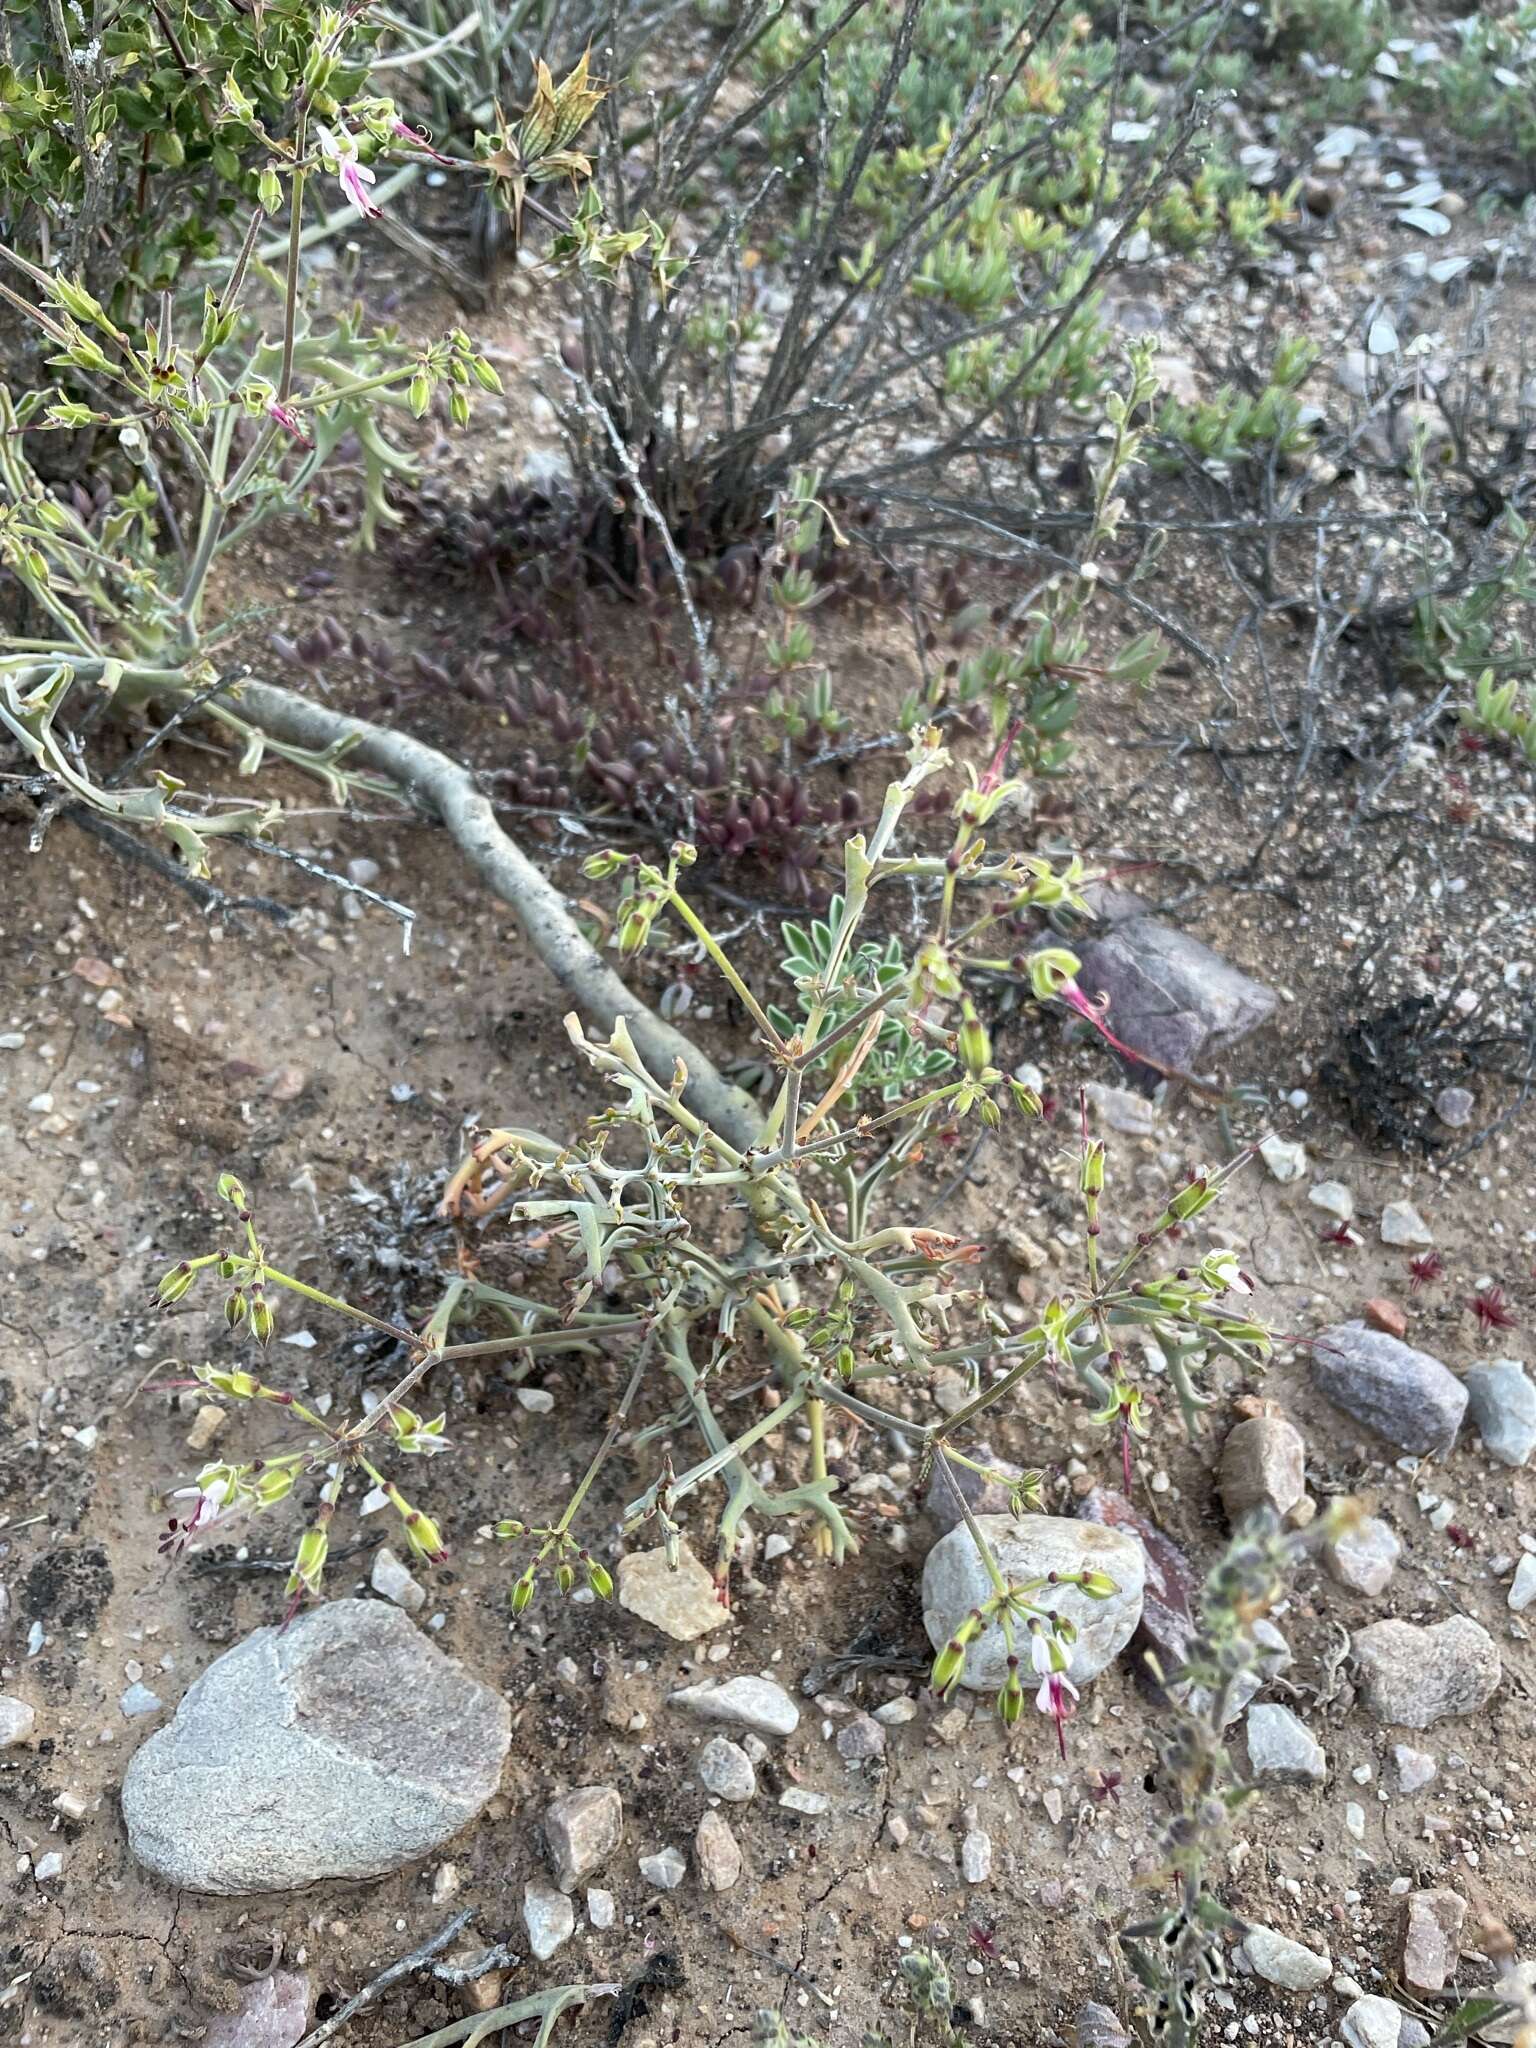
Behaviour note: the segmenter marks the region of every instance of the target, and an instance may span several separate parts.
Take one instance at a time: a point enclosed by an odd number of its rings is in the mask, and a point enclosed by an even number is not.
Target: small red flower
[[[1503,1288],[1491,1284],[1468,1298],[1467,1305],[1474,1313],[1483,1331],[1510,1330],[1519,1326]]]
[[[1438,1252],[1430,1250],[1409,1260],[1410,1290],[1416,1292],[1422,1287],[1439,1279],[1444,1273],[1444,1261]]]
[[[1351,1248],[1359,1247],[1362,1241],[1347,1221],[1341,1221],[1331,1228],[1322,1232],[1320,1241]]]

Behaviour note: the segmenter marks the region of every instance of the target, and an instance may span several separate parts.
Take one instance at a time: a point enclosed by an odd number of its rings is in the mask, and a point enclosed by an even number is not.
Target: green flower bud
[[[532,1600],[535,1588],[536,1570],[531,1564],[514,1585],[511,1596],[511,1606],[513,1614],[520,1614],[526,1609]]]
[[[156,1301],[158,1306],[169,1306],[184,1297],[195,1282],[196,1270],[189,1262],[183,1261],[163,1276],[156,1288]]]
[[[424,372],[418,372],[412,379],[409,387],[408,398],[409,407],[415,417],[419,418],[425,415],[431,401],[431,387],[430,380]]]
[[[599,1599],[611,1599],[613,1591],[613,1579],[605,1566],[583,1553],[583,1562],[589,1587]]]
[[[1067,983],[1074,981],[1080,968],[1080,960],[1066,948],[1043,948],[1029,956],[1028,967],[1032,989],[1038,1000],[1044,1001],[1056,996]]]

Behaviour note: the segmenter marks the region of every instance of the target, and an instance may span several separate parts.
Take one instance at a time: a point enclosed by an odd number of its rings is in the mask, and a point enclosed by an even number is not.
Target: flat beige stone
[[[664,1548],[625,1554],[618,1567],[618,1597],[621,1607],[678,1641],[691,1641],[729,1620],[728,1609],[721,1604],[711,1575],[685,1543],[676,1570],[670,1569]]]

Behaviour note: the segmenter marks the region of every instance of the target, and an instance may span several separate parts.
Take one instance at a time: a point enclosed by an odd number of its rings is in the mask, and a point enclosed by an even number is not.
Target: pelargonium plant
[[[392,1325],[300,1281],[271,1263],[237,1183],[224,1183],[241,1238],[173,1267],[159,1286],[168,1304],[217,1271],[231,1327],[259,1349],[273,1334],[275,1294],[287,1291],[395,1335],[407,1363],[395,1387],[364,1416],[335,1424],[246,1369],[198,1376],[221,1397],[276,1403],[302,1441],[279,1461],[220,1462],[200,1475],[197,1503],[172,1534],[177,1545],[229,1512],[263,1513],[275,1498],[316,1490],[319,1502],[289,1580],[295,1600],[320,1592],[328,1527],[350,1485],[385,1486],[416,1555],[429,1558],[444,1539],[385,1473],[385,1459],[439,1451],[451,1425],[421,1420],[413,1403],[442,1364],[467,1357],[571,1351],[609,1362],[616,1390],[607,1428],[563,1507],[523,1504],[494,1530],[521,1553],[512,1606],[526,1608],[542,1580],[608,1591],[608,1529],[580,1523],[593,1483],[624,1440],[640,1482],[621,1519],[625,1535],[652,1526],[675,1557],[688,1504],[718,1494],[713,1567],[722,1602],[745,1531],[758,1519],[809,1519],[818,1552],[836,1561],[858,1548],[856,1517],[834,1468],[838,1432],[898,1429],[919,1445],[922,1468],[988,1470],[968,1443],[982,1416],[999,1417],[1024,1379],[1043,1370],[1088,1400],[1100,1425],[1120,1430],[1127,1458],[1149,1423],[1149,1396],[1124,1339],[1133,1328],[1152,1340],[1191,1427],[1206,1399],[1197,1386],[1202,1362],[1219,1353],[1250,1367],[1269,1346],[1233,1253],[1169,1260],[1169,1242],[1215,1201],[1231,1167],[1192,1176],[1122,1254],[1106,1258],[1100,1244],[1105,1148],[1083,1128],[1076,1161],[1085,1235],[1085,1270],[1017,1331],[986,1294],[982,1246],[933,1228],[879,1220],[878,1205],[950,1133],[1039,1115],[1034,1091],[1000,1072],[965,978],[974,968],[1025,972],[1038,999],[1096,1017],[1065,948],[1039,943],[1042,912],[1082,902],[1082,868],[990,847],[1017,784],[971,770],[946,853],[900,851],[900,821],[925,783],[951,765],[934,732],[922,732],[871,833],[846,842],[842,898],[798,1020],[777,1022],[685,891],[693,850],[679,844],[664,867],[611,851],[588,862],[591,881],[618,881],[617,949],[632,959],[674,918],[747,1010],[776,1083],[767,1107],[724,1089],[707,1114],[692,1106],[686,1058],[668,1074],[646,1064],[622,1015],[605,1041],[567,1017],[570,1040],[613,1093],[609,1107],[564,1141],[511,1123],[481,1132],[448,1184],[443,1206],[462,1231],[460,1266],[419,1326]],[[1010,1584],[968,1516],[995,1592],[936,1658],[935,1685],[953,1686],[980,1625],[995,1617],[1021,1654],[998,1703],[1006,1720],[1019,1718],[1028,1668],[1037,1705],[1060,1724],[1071,1707],[1064,1674],[1071,1637],[1044,1583]],[[566,1251],[566,1289],[547,1301],[506,1294],[475,1276],[480,1255],[503,1229],[531,1226]],[[952,1056],[895,1102],[864,1103],[855,1085],[890,1016]],[[932,918],[898,979],[872,973],[860,941],[877,888],[916,889]],[[968,1372],[974,1391],[956,1410],[915,1422],[888,1399],[926,1406],[939,1368]],[[726,1396],[767,1372],[777,1399],[745,1427],[727,1419]],[[809,1438],[803,1475],[780,1478],[755,1455],[774,1440],[776,1466],[793,1459],[793,1426]],[[1087,1571],[1073,1578],[1092,1597],[1112,1588]],[[500,1332],[452,1342],[455,1325]]]

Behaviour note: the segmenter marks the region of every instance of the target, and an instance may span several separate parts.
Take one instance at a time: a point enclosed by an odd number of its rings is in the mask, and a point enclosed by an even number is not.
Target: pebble
[[[1458,1129],[1469,1124],[1475,1109],[1475,1099],[1471,1092],[1461,1087],[1449,1086],[1439,1092],[1434,1103],[1435,1112],[1440,1121],[1448,1127]]]
[[[1425,1996],[1439,1993],[1458,1968],[1460,1953],[1460,1936],[1468,1905],[1460,1895],[1446,1888],[1411,1892],[1404,1901],[1401,1949],[1402,1981]]]
[[[1075,2048],[1134,2048],[1133,2040],[1110,2008],[1091,2000],[1081,2008],[1077,2016]]]
[[[1490,1456],[1510,1467],[1524,1467],[1536,1445],[1536,1390],[1519,1360],[1501,1359],[1471,1367],[1462,1378],[1468,1395],[1470,1418]]]
[[[972,1829],[965,1834],[961,1846],[961,1872],[965,1882],[972,1885],[988,1883],[992,1874],[993,1844],[990,1835],[981,1829]]]
[[[1406,1201],[1398,1201],[1385,1205],[1380,1220],[1380,1236],[1385,1245],[1401,1247],[1431,1247],[1434,1242],[1433,1233],[1415,1207]]]
[[[1347,2048],[1399,2048],[1402,2018],[1401,2010],[1390,2000],[1375,1996],[1362,1996],[1351,2005],[1344,2017],[1340,2031]]]
[[[72,1790],[67,1790],[57,1795],[52,1803],[55,1810],[68,1819],[77,1821],[83,1818],[88,1810],[88,1802],[82,1794]]]
[[[1355,1320],[1322,1331],[1311,1347],[1313,1377],[1319,1390],[1337,1407],[1403,1450],[1418,1454],[1447,1450],[1452,1446],[1468,1403],[1467,1390],[1439,1359]]]
[[[715,1736],[705,1744],[699,1755],[698,1771],[701,1782],[710,1793],[731,1803],[745,1803],[754,1797],[758,1789],[754,1765],[743,1748],[725,1736]]]
[[[729,1825],[717,1809],[709,1808],[701,1816],[695,1836],[694,1853],[700,1879],[707,1891],[724,1892],[732,1889],[739,1880],[743,1870],[743,1854]]]
[[[676,1890],[686,1876],[687,1860],[683,1851],[674,1845],[668,1845],[661,1850],[639,1857],[639,1870],[642,1877],[655,1888],[666,1891]]]
[[[538,1414],[546,1414],[553,1411],[555,1405],[554,1394],[549,1389],[527,1386],[519,1386],[516,1390],[516,1398],[519,1404],[525,1411]]]
[[[884,1726],[905,1725],[916,1719],[920,1710],[915,1700],[905,1695],[885,1702],[874,1710],[874,1718]]]
[[[1260,1415],[1240,1421],[1228,1434],[1221,1456],[1218,1484],[1227,1518],[1234,1526],[1256,1507],[1267,1507],[1282,1519],[1301,1499],[1305,1491],[1305,1445],[1299,1431],[1284,1416]]]
[[[1527,1552],[1522,1554],[1518,1562],[1508,1596],[1508,1605],[1511,1611],[1522,1612],[1536,1600],[1536,1557]]]
[[[1372,1329],[1389,1335],[1401,1342],[1406,1338],[1408,1323],[1406,1312],[1388,1297],[1371,1297],[1364,1302],[1363,1309],[1365,1320]]]
[[[199,1407],[192,1427],[186,1439],[187,1447],[198,1454],[209,1451],[226,1425],[228,1418],[224,1409],[216,1404],[206,1403]]]
[[[549,1959],[575,1932],[575,1907],[569,1896],[540,1879],[530,1879],[525,1883],[523,1901],[523,1919],[534,1958],[541,1962]]]
[[[690,1641],[727,1622],[730,1614],[721,1602],[713,1577],[684,1543],[676,1571],[669,1566],[665,1548],[627,1553],[620,1559],[618,1569],[618,1601],[623,1608],[678,1641]]]
[[[1354,1636],[1353,1651],[1359,1668],[1362,1705],[1381,1722],[1418,1729],[1426,1728],[1439,1719],[1475,1713],[1493,1697],[1503,1676],[1499,1650],[1486,1629],[1466,1616],[1456,1615],[1432,1626],[1419,1626],[1400,1620],[1377,1621]]]
[[[1333,1970],[1331,1960],[1326,1952],[1318,1954],[1278,1932],[1260,1926],[1250,1928],[1241,1945],[1242,1952],[1256,1975],[1281,1988],[1300,1993],[1316,1989],[1327,1980]]]
[[[1328,1774],[1326,1753],[1307,1727],[1288,1706],[1266,1702],[1249,1707],[1246,1728],[1250,1764],[1256,1776],[1272,1778],[1285,1783],[1322,1783]]]
[[[188,1690],[169,1725],[152,1733],[129,1762],[120,1798],[134,1857],[171,1885],[226,1895],[298,1889],[326,1878],[355,1879],[380,1876],[434,1852],[473,1818],[497,1791],[510,1741],[509,1703],[445,1656],[401,1610],[379,1601],[338,1599],[303,1612],[284,1630],[263,1627],[215,1660]]]
[[[1069,1618],[1078,1631],[1066,1674],[1075,1686],[1095,1678],[1129,1642],[1142,1616],[1146,1558],[1139,1541],[1122,1530],[1077,1519],[1032,1515],[1021,1521],[997,1515],[976,1518],[1005,1579],[1020,1583],[1042,1579],[1051,1572],[1076,1573],[1090,1568],[1104,1571],[1117,1587],[1106,1599],[1093,1600],[1074,1587],[1041,1585],[1033,1596],[1038,1605]],[[991,1596],[992,1585],[969,1530],[961,1525],[939,1540],[929,1552],[922,1579],[923,1622],[935,1651],[944,1646],[967,1615]],[[995,1621],[969,1647],[960,1684],[972,1691],[994,1692],[1007,1678],[1007,1649],[1000,1627]]]
[[[36,1712],[30,1703],[9,1695],[0,1695],[0,1749],[16,1746],[27,1741],[30,1737],[36,1724]]]
[[[790,1736],[799,1725],[799,1710],[783,1687],[771,1680],[755,1676],[739,1676],[718,1685],[700,1684],[669,1694],[669,1704],[704,1718],[746,1728],[760,1735]]]
[[[589,1888],[586,1893],[586,1906],[588,1919],[593,1928],[602,1931],[613,1927],[617,1916],[616,1903],[613,1893],[601,1888]]]
[[[47,1852],[33,1864],[32,1876],[41,1883],[60,1877],[63,1870],[63,1857],[58,1851]]]
[[[782,1792],[778,1803],[781,1807],[810,1816],[819,1816],[827,1811],[829,1803],[827,1796],[803,1786],[790,1785]]]
[[[370,1584],[373,1590],[408,1612],[418,1612],[426,1604],[427,1590],[418,1583],[401,1559],[387,1546],[381,1546],[374,1556],[370,1576]]]
[[[886,1746],[885,1729],[868,1714],[856,1713],[838,1731],[835,1741],[836,1750],[844,1760],[851,1763],[866,1761],[883,1754]]]
[[[120,1697],[120,1709],[126,1719],[136,1718],[160,1711],[163,1705],[162,1700],[151,1690],[141,1682],[136,1681],[126,1689]]]
[[[1324,1547],[1324,1561],[1329,1573],[1338,1583],[1373,1598],[1383,1592],[1391,1580],[1402,1547],[1389,1524],[1376,1517],[1368,1517],[1343,1531]]]
[[[1308,1156],[1303,1144],[1286,1141],[1272,1133],[1261,1141],[1258,1150],[1272,1178],[1283,1184],[1294,1183],[1303,1178],[1309,1170]]]
[[[294,2048],[307,2031],[312,1988],[308,1975],[278,1970],[244,1987],[236,2011],[210,2016],[201,2035],[202,2048]]]
[[[1351,1190],[1339,1181],[1324,1181],[1316,1184],[1310,1189],[1308,1199],[1311,1204],[1345,1222],[1351,1221],[1354,1213],[1354,1198]]]
[[[623,1808],[619,1791],[609,1786],[587,1786],[571,1790],[552,1801],[544,1815],[543,1834],[556,1883],[563,1892],[571,1892],[606,1861],[620,1845],[623,1832]]]
[[[1131,1091],[1099,1083],[1089,1082],[1085,1092],[1103,1120],[1110,1128],[1124,1135],[1149,1137],[1157,1130],[1158,1116],[1156,1105],[1146,1098]]]
[[[1433,1755],[1404,1744],[1396,1744],[1392,1750],[1399,1788],[1404,1794],[1412,1794],[1432,1783],[1438,1775],[1438,1764]]]

